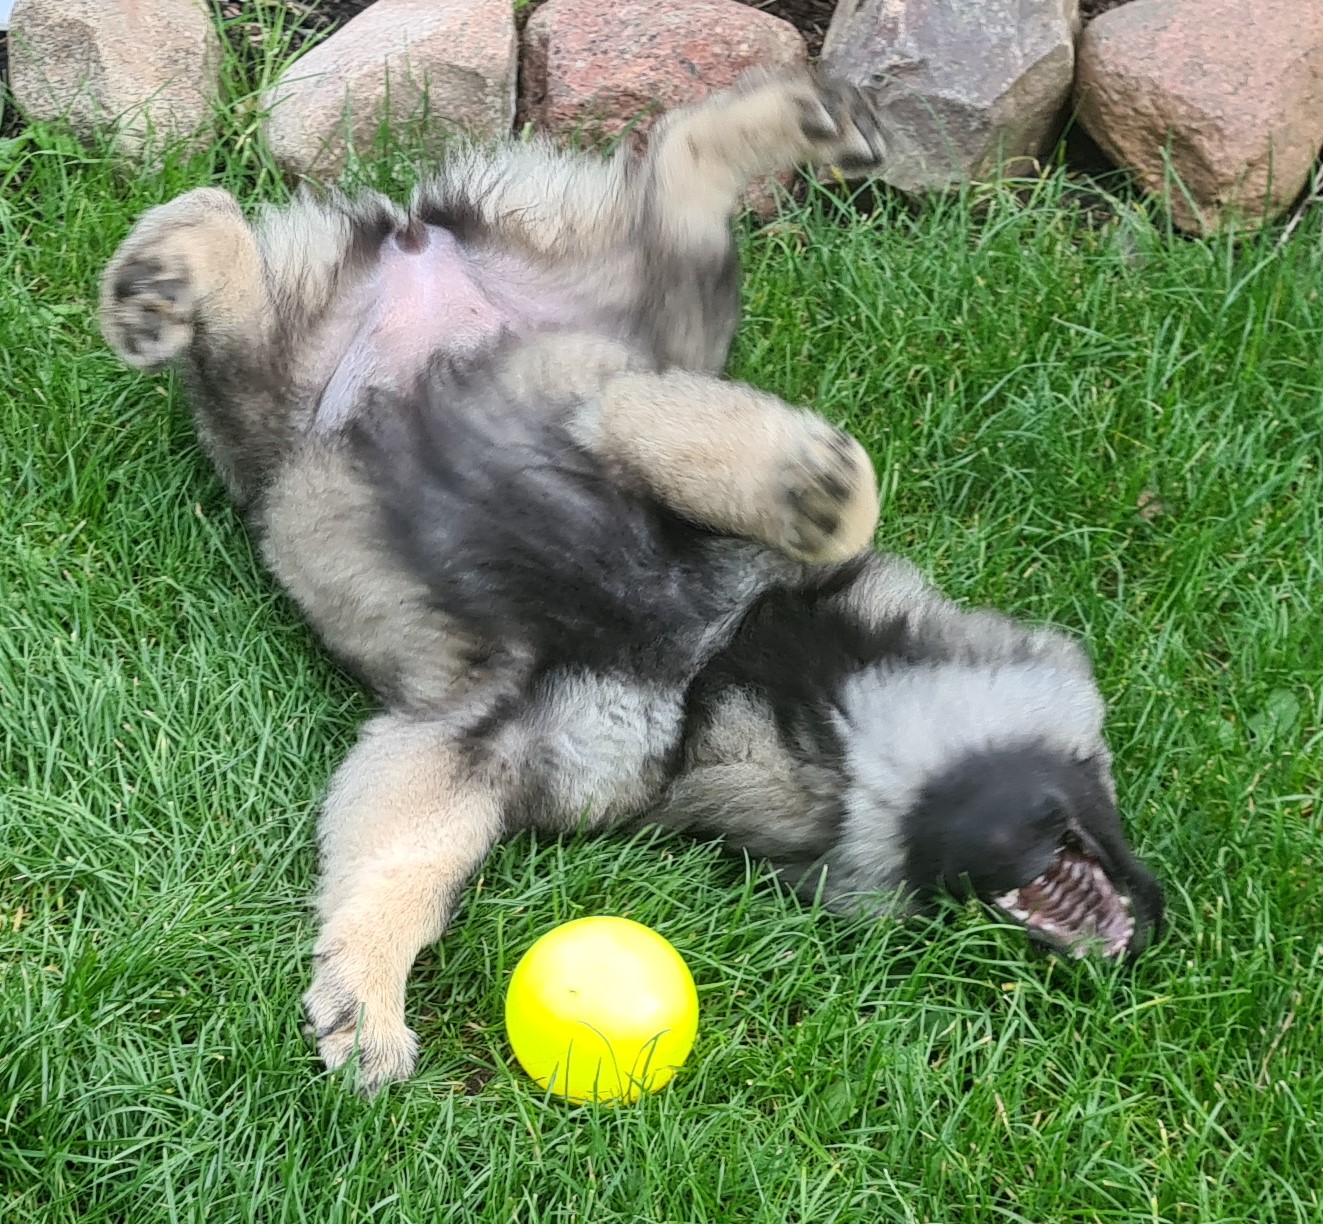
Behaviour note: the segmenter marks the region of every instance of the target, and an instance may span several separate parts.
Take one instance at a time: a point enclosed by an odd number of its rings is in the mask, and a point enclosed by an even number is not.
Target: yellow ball
[[[693,977],[679,952],[657,932],[628,919],[599,916],[570,921],[544,934],[529,948],[514,970],[506,996],[505,1018],[510,1044],[521,1066],[542,1087],[573,1102],[633,1102],[645,1091],[655,1091],[667,1083],[691,1052],[697,1030],[698,1002]]]

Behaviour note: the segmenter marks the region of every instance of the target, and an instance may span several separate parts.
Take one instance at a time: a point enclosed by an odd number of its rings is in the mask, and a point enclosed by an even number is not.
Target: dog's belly
[[[466,361],[490,348],[506,333],[523,334],[546,327],[579,325],[587,321],[570,294],[555,286],[530,265],[506,253],[470,253],[444,228],[415,224],[408,232],[393,234],[383,242],[376,267],[323,329],[327,349],[344,353],[321,394],[313,428],[333,430],[348,422],[369,386],[400,392],[437,358]]]
[[[579,671],[563,671],[547,677],[537,697],[522,711],[498,727],[490,737],[493,756],[518,777],[520,818],[531,823],[569,829],[602,827],[637,815],[655,803],[666,784],[683,727],[683,693],[679,688],[627,678]]]

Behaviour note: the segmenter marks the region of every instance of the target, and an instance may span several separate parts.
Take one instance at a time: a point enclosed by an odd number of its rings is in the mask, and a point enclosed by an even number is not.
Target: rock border
[[[644,137],[650,117],[726,86],[742,67],[810,61],[821,40],[830,70],[876,92],[895,148],[881,180],[911,195],[1036,171],[1066,130],[1067,173],[1087,182],[1120,170],[1183,229],[1196,234],[1257,229],[1314,203],[1323,125],[1323,56],[1323,16],[1309,20],[1288,0],[1029,0],[982,0],[973,15],[950,0],[632,0],[608,7],[594,0],[476,0],[259,0],[19,0],[8,55],[15,59],[14,35],[35,11],[100,6],[97,17],[120,9],[125,26],[162,6],[206,5],[241,66],[271,53],[269,27],[255,17],[282,7],[291,18],[284,35],[297,54],[262,101],[282,103],[266,130],[271,149],[291,177],[334,178],[380,125],[426,119],[422,132],[466,130],[486,138],[528,124],[560,139]],[[48,119],[77,102],[67,85],[43,97],[32,82],[55,74],[21,66],[0,119],[0,137],[22,130],[13,96],[31,118]],[[142,158],[143,131],[179,132],[197,116],[177,101],[115,135],[123,153]],[[125,105],[122,63],[91,38],[78,52],[121,86],[97,103],[118,114]],[[1174,25],[1182,32],[1166,39],[1166,62],[1143,63],[1145,45]],[[149,83],[154,100],[180,91],[172,77],[160,74]],[[1253,96],[1237,98],[1221,80],[1255,82]],[[544,80],[537,97],[521,87],[515,126],[516,80]],[[764,213],[775,207],[774,191],[748,201]],[[84,104],[74,128],[88,135],[88,111]],[[1185,42],[1202,48],[1203,61],[1185,54]],[[7,43],[0,31],[0,82]],[[392,25],[386,9],[410,18]]]

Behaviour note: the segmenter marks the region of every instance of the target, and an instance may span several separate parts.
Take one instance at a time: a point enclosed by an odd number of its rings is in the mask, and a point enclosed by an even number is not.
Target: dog
[[[201,442],[260,543],[265,562],[327,646],[382,702],[331,781],[319,822],[319,929],[304,1007],[322,1059],[332,1069],[357,1058],[357,1084],[369,1093],[414,1073],[419,1045],[405,1017],[405,983],[417,953],[442,934],[466,883],[495,843],[525,827],[602,829],[652,821],[762,856],[791,884],[843,912],[884,913],[895,896],[976,895],[1069,954],[1129,955],[1152,939],[1162,915],[1161,887],[1128,847],[1117,811],[1101,699],[1085,652],[1063,634],[952,605],[907,562],[871,551],[879,505],[873,468],[859,444],[817,415],[722,377],[739,314],[738,263],[730,218],[753,178],[811,163],[864,173],[886,155],[876,118],[861,93],[807,71],[760,75],[662,120],[641,156],[624,150],[608,161],[536,143],[457,148],[403,208],[378,195],[301,194],[249,224],[227,192],[199,188],[142,215],[102,277],[100,327],[129,366],[182,369]]]

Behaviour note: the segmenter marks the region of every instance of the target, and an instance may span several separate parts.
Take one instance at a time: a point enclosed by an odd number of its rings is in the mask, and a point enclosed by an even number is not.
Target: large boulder
[[[777,68],[806,63],[807,49],[802,36],[788,23],[735,0],[629,0],[605,6],[598,0],[550,0],[533,14],[526,27],[519,118],[553,134],[596,140],[618,136],[628,125],[640,140],[660,114],[730,86],[744,72],[754,67]]]
[[[269,112],[264,128],[272,152],[284,169],[297,176],[335,177],[344,167],[349,149],[369,150],[383,126],[410,129],[429,152],[438,152],[447,139],[460,133],[486,139],[508,137],[514,117],[518,52],[513,10],[510,0],[378,0],[326,39],[290,64],[262,101]]]
[[[881,178],[903,191],[920,192],[986,177],[1020,158],[1036,158],[1049,148],[1061,128],[1074,72],[1074,39],[1080,22],[1077,0],[840,0],[823,45],[822,63],[830,72],[872,92],[888,139],[888,157]]]
[[[202,0],[17,0],[11,17],[8,44],[10,87],[19,107],[31,120],[67,122],[84,141],[111,132],[118,150],[133,157],[172,140],[200,134],[212,125],[218,93],[222,48],[209,6]]]
[[[727,88],[751,68],[790,68],[807,63],[807,47],[801,35],[788,23],[735,0],[629,0],[606,6],[597,0],[551,0],[532,15],[526,28],[518,120],[549,134],[581,144],[601,144],[626,132],[636,148],[643,149],[649,130],[661,114]],[[765,216],[775,210],[776,189],[766,181],[754,185],[743,202]]]
[[[1175,222],[1184,229],[1207,234],[1231,221],[1252,227],[1285,211],[1303,188],[1323,140],[1323,4],[1284,0],[1135,0],[1092,21],[1081,38],[1076,90],[1080,123],[1107,154],[1120,164],[1133,169],[1147,189],[1167,196]]]

